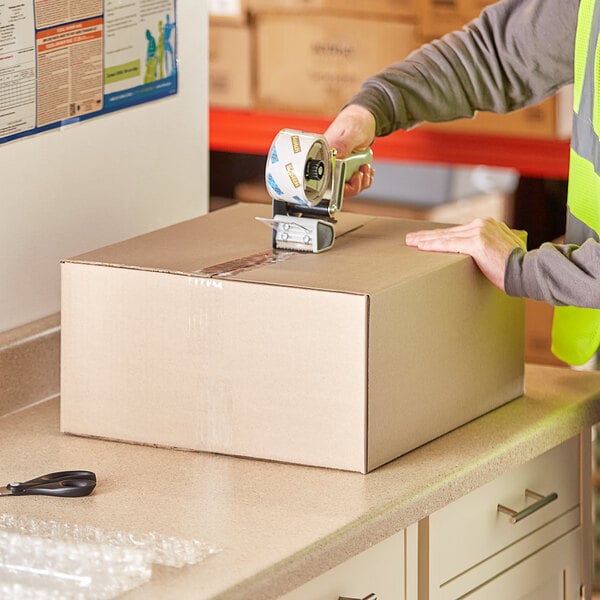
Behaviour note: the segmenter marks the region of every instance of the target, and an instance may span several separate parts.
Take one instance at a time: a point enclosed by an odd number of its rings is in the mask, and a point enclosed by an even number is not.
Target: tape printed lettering
[[[286,163],[286,170],[291,181],[294,187],[297,188],[301,186],[301,184],[299,180],[294,171],[293,165],[292,163],[288,163],[287,165]]]
[[[301,152],[301,148],[300,137],[297,135],[292,135],[291,139],[293,152],[297,154]]]

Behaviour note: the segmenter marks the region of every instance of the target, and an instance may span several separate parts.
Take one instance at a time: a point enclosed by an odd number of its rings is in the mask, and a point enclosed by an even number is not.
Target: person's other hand
[[[478,218],[468,224],[445,228],[419,231],[408,233],[406,237],[406,244],[422,250],[459,253],[469,255],[473,258],[483,273],[495,286],[504,291],[504,277],[507,261],[510,254],[516,247],[526,250],[526,243],[522,237],[503,223],[490,218]]]
[[[331,148],[336,148],[338,158],[344,158],[353,152],[367,148],[373,142],[375,134],[375,118],[368,110],[358,105],[349,105],[340,112],[325,131],[324,136]],[[363,190],[371,186],[374,173],[373,168],[369,165],[363,165],[345,185],[344,197],[354,196]]]

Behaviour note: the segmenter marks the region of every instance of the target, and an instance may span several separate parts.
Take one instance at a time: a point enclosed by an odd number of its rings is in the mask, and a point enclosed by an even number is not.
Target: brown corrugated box
[[[417,17],[419,24],[420,33],[427,38],[433,38],[441,36],[448,32],[462,28],[466,24],[471,20],[479,16],[481,12],[487,5],[492,4],[494,0],[423,0],[417,3]]]
[[[509,136],[546,139],[568,139],[571,131],[572,109],[572,90],[570,86],[562,89],[554,96],[536,105],[528,107],[506,114],[497,114],[489,112],[480,112],[472,119],[461,119],[449,122],[432,124],[428,123],[421,126],[434,131],[441,131]]]
[[[304,14],[308,11],[311,18],[316,13],[337,13],[341,16],[362,15],[370,18],[377,17],[390,17],[396,19],[403,19],[408,18],[414,20],[417,13],[418,0],[371,0],[367,3],[363,0],[210,0],[209,11],[211,22],[224,23],[242,23],[247,21],[248,17],[258,13],[277,11]]]
[[[417,12],[418,0],[371,0],[367,3],[363,0],[247,0],[247,6],[250,13],[277,11],[303,11],[308,10],[326,12],[336,11],[340,16],[361,15],[371,18],[381,16],[396,18],[407,18],[414,19]]]
[[[248,19],[248,0],[209,0],[208,7],[211,28],[214,24],[235,25],[239,25],[247,23]]]
[[[255,19],[257,52],[256,57],[257,95],[257,107],[262,109],[299,111],[325,115],[335,114],[359,89],[364,80],[390,64],[403,58],[417,46],[415,23],[386,19],[367,18],[358,16],[313,14],[308,19],[305,14],[283,13],[258,13]]]
[[[253,76],[254,53],[253,40],[253,30],[248,22],[240,24],[219,21],[210,23],[209,34],[209,101],[212,106],[243,109],[252,107],[254,103]]]
[[[520,395],[523,389],[523,302],[506,296],[490,284],[467,256],[420,252],[403,244],[405,232],[431,224],[342,213],[334,249],[321,254],[273,253],[270,247],[271,233],[253,217],[270,215],[269,207],[251,204],[234,206],[65,261],[62,265],[62,336],[61,431],[74,434],[366,472]]]

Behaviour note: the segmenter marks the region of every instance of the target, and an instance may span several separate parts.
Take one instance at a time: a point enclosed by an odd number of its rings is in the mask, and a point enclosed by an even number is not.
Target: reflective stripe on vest
[[[596,13],[595,0],[581,0],[578,15],[574,62],[574,110],[569,173],[568,206],[569,213],[588,227],[596,234],[600,234],[600,174],[596,158],[600,159],[600,82],[596,82],[597,65],[600,66],[599,56],[600,46],[597,42],[600,35],[600,13]],[[552,351],[560,359],[570,364],[579,365],[589,361],[600,345],[600,309],[569,307],[555,307],[552,334]],[[568,239],[565,241],[581,244],[583,239]]]

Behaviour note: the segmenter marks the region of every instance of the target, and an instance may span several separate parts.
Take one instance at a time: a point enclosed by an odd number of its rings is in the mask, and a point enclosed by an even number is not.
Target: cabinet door
[[[328,571],[280,598],[279,600],[338,600],[339,596],[360,599],[374,592],[379,600],[406,600],[405,588],[406,584],[405,573],[405,531],[398,533]],[[416,556],[416,547],[413,551]]]
[[[581,566],[580,552],[582,541],[581,528],[578,528],[492,580],[462,598],[466,600],[553,600],[580,600],[581,580],[580,576]]]

